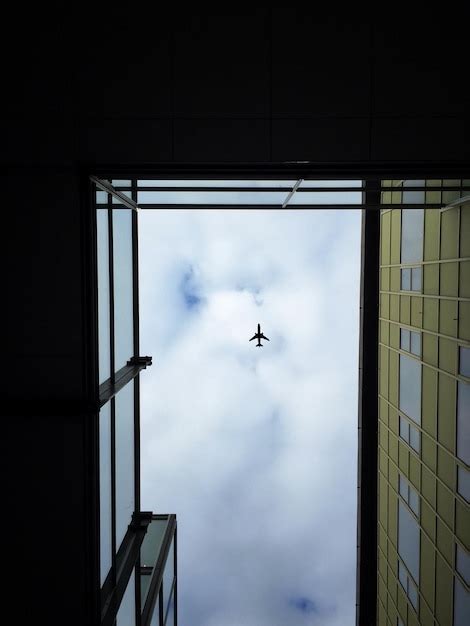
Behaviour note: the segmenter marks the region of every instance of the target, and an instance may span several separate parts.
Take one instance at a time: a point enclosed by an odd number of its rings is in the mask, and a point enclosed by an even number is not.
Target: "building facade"
[[[137,208],[130,193],[121,194],[105,181],[93,183],[94,240],[96,244],[94,259],[95,292],[94,309],[96,324],[98,395],[99,412],[94,420],[95,426],[97,462],[96,533],[95,551],[99,548],[99,584],[95,585],[95,593],[99,594],[100,625],[105,626],[175,626],[177,585],[176,515],[157,515],[140,510],[140,372],[153,363],[151,357],[139,355],[138,257]]]
[[[461,199],[470,195],[470,180],[382,180],[380,227],[378,390],[377,619],[379,626],[423,625],[428,626],[465,626],[470,624],[470,217],[470,202]],[[425,208],[428,203],[441,203],[443,208]]]

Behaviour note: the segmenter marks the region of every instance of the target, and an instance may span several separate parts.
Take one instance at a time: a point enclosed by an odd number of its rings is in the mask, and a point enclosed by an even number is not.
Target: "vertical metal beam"
[[[378,416],[378,348],[379,282],[380,210],[368,209],[367,205],[377,205],[380,201],[380,180],[370,180],[365,183],[365,208],[362,215],[361,274],[360,299],[359,391],[358,398],[358,484],[357,555],[356,626],[376,626],[377,585],[377,474]]]

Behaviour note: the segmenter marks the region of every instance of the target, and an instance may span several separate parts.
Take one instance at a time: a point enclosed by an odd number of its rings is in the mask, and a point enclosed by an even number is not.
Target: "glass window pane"
[[[464,347],[462,345],[459,349],[459,373],[464,376],[470,377],[470,348]]]
[[[421,291],[422,285],[421,271],[421,267],[415,267],[417,268],[412,268],[411,273],[411,283],[412,287],[411,287],[413,291]]]
[[[111,184],[115,187],[131,187],[131,180],[127,179],[113,179],[112,181],[111,179]]]
[[[421,337],[420,333],[416,332],[411,332],[411,351],[414,355],[419,356],[420,356],[421,352]]]
[[[163,577],[163,587],[164,609],[164,615],[166,615],[167,610],[171,592],[172,590],[172,586],[175,573],[174,570],[174,540],[172,540],[170,548],[167,559],[165,565]]]
[[[402,477],[404,476],[399,475],[399,492],[402,497],[405,501],[406,502],[408,502],[408,485],[407,481]]]
[[[362,180],[303,180],[299,188],[319,188],[326,187],[347,188],[352,187],[362,188]]]
[[[401,290],[408,291],[412,290],[411,289],[411,269],[409,268],[405,268],[401,270]]]
[[[149,567],[153,568],[155,565],[161,549],[163,539],[168,523],[168,519],[158,519],[152,521],[149,525],[141,547],[141,563],[142,567]],[[141,603],[143,608],[147,593],[151,575],[142,575],[141,580]]]
[[[418,594],[417,589],[410,579],[408,590],[408,596],[412,605],[415,609],[417,612],[418,610]]]
[[[470,613],[470,593],[466,591],[466,590],[456,576],[454,579],[454,619],[453,626],[468,626]]]
[[[99,204],[107,204],[108,200],[108,193],[103,191],[97,191],[96,194],[96,203]]]
[[[121,191],[122,194],[130,199],[132,199],[132,192],[130,191]],[[122,204],[121,200],[120,199],[113,196],[112,199],[112,204]]]
[[[414,489],[410,487],[409,492],[409,505],[412,510],[416,515],[418,518],[419,516],[419,497],[417,493]]]
[[[410,350],[410,331],[406,329],[400,329],[400,348],[404,350],[409,352]]]
[[[423,250],[424,209],[402,209],[402,228],[401,251],[401,263],[412,263],[422,260]],[[404,196],[408,196],[417,192],[404,192]],[[424,202],[424,192],[418,192],[423,196],[420,202]]]
[[[113,243],[114,277],[115,357],[115,371],[125,366],[128,360],[134,356],[133,333],[133,278],[132,209],[113,210]]]
[[[458,464],[458,493],[468,501],[466,502],[470,502],[470,472]]]
[[[410,418],[419,424],[421,423],[421,364],[416,360],[400,353],[399,392],[399,401],[400,409]]]
[[[165,626],[174,626],[175,622],[175,605],[174,601],[175,597],[173,592],[171,597],[168,612],[166,619]]]
[[[425,180],[421,180],[415,179],[413,180],[403,180],[403,187],[424,187],[425,185]]]
[[[116,626],[135,626],[136,622],[135,617],[136,606],[135,601],[135,569],[130,576],[128,584],[117,613]]]
[[[282,205],[287,197],[289,191],[235,191],[231,192],[221,191],[185,191],[138,191],[138,204],[161,204],[165,205],[172,204],[206,205]]]
[[[420,450],[420,432],[415,428],[411,426],[410,427],[410,438],[409,442],[411,447],[419,454]]]
[[[406,593],[407,591],[407,582],[408,578],[405,567],[403,565],[401,561],[399,561],[399,580]]]
[[[470,385],[462,382],[458,382],[458,395],[457,418],[457,456],[468,465],[470,465]]]
[[[407,420],[400,416],[399,425],[399,433],[401,438],[408,443],[409,443],[409,429],[410,431],[409,423]]]
[[[297,192],[290,201],[289,205],[348,205],[356,205],[362,203],[362,191],[354,192],[355,191],[347,192]]]
[[[131,381],[115,396],[115,443],[116,465],[116,548],[118,549],[124,537],[134,511],[134,385]]]
[[[136,182],[139,188],[151,187],[180,188],[184,189],[185,187],[196,188],[200,187],[205,188],[274,188],[293,188],[297,181],[292,179],[288,180],[182,180],[160,179],[141,179]]]
[[[400,556],[403,560],[409,571],[417,583],[419,583],[419,568],[420,546],[420,532],[418,524],[416,520],[403,502],[399,501],[398,550]]]
[[[101,408],[99,415],[99,473],[100,495],[100,581],[102,585],[112,565],[112,514],[111,483],[112,479],[111,472],[111,407],[109,402]]]
[[[110,308],[109,259],[108,214],[108,209],[98,209],[96,213],[97,237],[97,268],[98,290],[98,349],[99,371],[99,385],[111,376],[110,365]]]
[[[424,190],[422,191],[404,191],[402,200],[403,204],[424,204],[425,194]]]
[[[456,569],[468,585],[470,586],[470,554],[465,550],[457,543],[456,550]]]

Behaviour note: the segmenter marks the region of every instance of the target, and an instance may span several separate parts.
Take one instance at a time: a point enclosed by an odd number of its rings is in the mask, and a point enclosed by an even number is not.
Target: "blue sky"
[[[178,514],[179,622],[186,626],[292,626],[303,625],[342,626],[355,623],[355,586],[358,332],[359,316],[360,211],[285,211],[143,210],[139,213],[141,353],[153,355],[154,365],[141,376],[142,468],[142,510]],[[259,322],[270,341],[261,349],[248,342]]]

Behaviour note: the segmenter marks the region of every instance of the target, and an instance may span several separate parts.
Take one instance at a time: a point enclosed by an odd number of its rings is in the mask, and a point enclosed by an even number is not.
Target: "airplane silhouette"
[[[264,339],[268,341],[270,340],[262,333],[260,328],[260,324],[258,322],[258,329],[257,333],[248,341],[252,341],[254,339],[258,339],[258,343],[255,345],[258,347],[263,347],[263,345],[261,343],[261,339]]]

